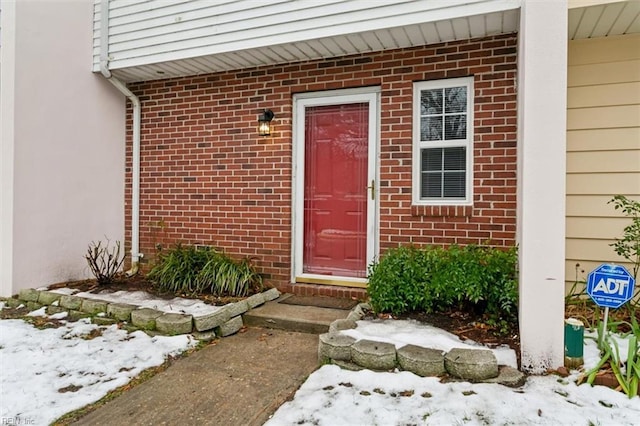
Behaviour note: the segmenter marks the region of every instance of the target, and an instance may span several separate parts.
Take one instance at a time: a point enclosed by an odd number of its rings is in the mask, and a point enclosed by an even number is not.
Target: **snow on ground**
[[[284,404],[265,425],[272,426],[297,424],[318,426],[359,425],[495,425],[637,425],[640,417],[640,396],[630,400],[623,394],[602,386],[575,385],[579,372],[573,371],[570,377],[563,379],[557,376],[529,377],[524,387],[514,389],[495,384],[472,384],[467,382],[443,383],[437,378],[423,378],[409,372],[381,373],[364,370],[357,372],[343,370],[335,366],[324,366],[312,374],[297,392],[293,400]],[[376,320],[372,321],[358,321],[357,329],[341,331],[359,340],[369,339],[391,343],[398,348],[410,344],[447,351],[455,347],[479,347],[474,342],[463,342],[456,336],[442,330],[413,321]],[[595,366],[599,359],[594,333],[586,333],[584,356],[586,370]],[[493,349],[500,364],[515,365],[515,354],[510,348]],[[626,352],[628,340],[616,336],[612,336]]]
[[[630,343],[628,338],[624,338],[617,334],[610,332],[608,336],[613,343],[612,346],[615,352],[615,346],[617,346],[619,359],[622,363],[626,363],[628,356],[629,347],[629,343]],[[599,359],[597,345],[597,331],[585,331],[584,335],[586,340],[591,342],[591,351],[592,356],[596,358],[593,367]]]
[[[59,288],[51,291],[53,292],[76,296],[84,298],[101,300],[112,303],[122,303],[133,304],[141,307],[154,309],[160,311],[170,313],[179,313],[190,314],[196,316],[204,315],[212,313],[222,308],[221,306],[216,306],[205,303],[198,299],[175,298],[168,300],[159,298],[149,293],[142,291],[128,292],[130,291],[119,291],[113,292],[103,291],[98,293],[82,292],[74,292],[67,288]]]
[[[42,291],[52,291],[50,292],[66,295],[72,295],[78,292],[80,290],[71,288],[65,287],[58,288],[50,290],[46,287],[41,287],[36,290]]]
[[[485,425],[489,424],[540,425],[636,425],[640,416],[640,396],[630,400],[623,394],[601,386],[575,385],[578,371],[563,380],[557,376],[529,377],[524,387],[513,389],[494,384],[442,383],[436,378],[423,378],[408,372],[384,373],[368,371],[351,372],[332,366],[324,366],[311,375],[297,392],[293,400],[284,404],[270,419],[268,426],[303,424],[335,426],[342,425],[393,425],[406,424],[437,425]],[[167,356],[179,353],[196,344],[189,336],[151,337],[142,332],[127,333],[116,326],[100,327],[83,320],[73,323],[64,323],[60,328],[38,329],[21,320],[0,320],[0,418],[3,424],[22,424],[45,425],[66,413],[96,401],[109,391],[127,383],[144,369],[161,364]],[[440,330],[414,322],[394,321],[359,321],[357,329],[343,332],[359,339],[366,338],[394,343],[397,347],[411,344],[448,350],[461,344],[457,337]],[[586,369],[594,366],[599,358],[593,333],[587,333],[584,355]],[[626,353],[628,341],[616,336],[622,352]],[[66,312],[48,317],[64,321]],[[44,315],[43,309],[28,314],[32,316]],[[508,358],[506,349],[500,356]]]
[[[343,330],[342,333],[351,336],[357,340],[368,339],[394,344],[398,349],[409,344],[436,349],[447,352],[454,348],[468,348],[477,349],[484,346],[469,340],[464,341],[452,334],[441,329],[412,320],[370,320],[357,322],[357,328],[349,330]],[[515,351],[506,346],[502,346],[492,349],[500,365],[508,365],[517,369],[517,360]]]
[[[151,337],[140,331],[129,333],[115,326],[101,327],[90,323],[88,319],[75,322],[66,322],[59,328],[38,329],[22,320],[0,320],[0,417],[2,424],[18,424],[47,425],[64,414],[98,400],[114,389],[127,383],[145,369],[162,364],[168,356],[178,354],[195,345],[195,339],[186,335],[167,337],[163,336]],[[48,317],[62,321],[66,312]],[[45,312],[41,310],[31,312],[31,317]]]
[[[332,426],[347,425],[510,425],[637,425],[640,414],[640,398],[628,399],[624,394],[599,386],[592,387],[587,385],[577,386],[568,379],[560,380],[557,376],[530,377],[524,387],[515,389],[495,384],[472,384],[464,382],[442,384],[437,378],[423,378],[408,372],[390,373],[379,373],[366,370],[356,372],[343,370],[333,365],[326,365],[312,374],[296,393],[294,399],[280,407],[265,426],[304,425]]]

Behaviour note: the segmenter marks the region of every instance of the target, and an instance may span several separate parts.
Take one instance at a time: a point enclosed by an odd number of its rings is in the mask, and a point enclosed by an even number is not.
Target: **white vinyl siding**
[[[178,67],[181,74],[248,67],[343,55],[483,36],[517,30],[519,0],[448,0],[444,1],[402,0],[391,2],[356,0],[273,0],[265,3],[252,0],[193,0],[189,1],[143,0],[109,0],[108,48],[109,68],[115,70],[158,64],[166,76],[175,74]],[[94,0],[94,28],[93,71],[100,71],[101,0]]]
[[[632,35],[573,41],[569,43],[567,137],[566,272],[568,287],[575,279],[584,280],[587,274],[601,263],[610,262],[623,263],[610,246],[615,239],[622,237],[623,228],[630,222],[607,202],[616,194],[622,194],[640,201],[640,49],[640,35]]]
[[[462,78],[414,83],[413,108],[413,199],[414,205],[435,204],[459,205],[472,203],[473,116],[473,77]]]

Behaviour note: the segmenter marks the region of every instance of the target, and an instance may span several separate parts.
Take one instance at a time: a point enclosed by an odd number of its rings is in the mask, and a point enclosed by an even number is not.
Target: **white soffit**
[[[627,0],[629,1],[612,2],[608,2],[604,4],[594,4],[584,7],[578,7],[569,10],[568,35],[570,40],[584,39],[640,33],[640,0]]]
[[[519,9],[498,12],[384,29],[342,35],[257,48],[137,66],[111,69],[114,75],[126,82],[144,81],[257,67],[267,65],[278,64],[334,57],[392,49],[426,45],[465,39],[517,32],[519,24]]]

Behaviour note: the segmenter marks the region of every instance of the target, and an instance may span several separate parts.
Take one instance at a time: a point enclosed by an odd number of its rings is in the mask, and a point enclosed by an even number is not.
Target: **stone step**
[[[282,298],[275,301],[268,302],[263,305],[245,313],[243,317],[245,325],[250,326],[263,327],[308,333],[317,334],[328,333],[330,324],[337,319],[345,319],[349,314],[348,310],[326,308],[322,308],[313,306],[291,305],[278,303]]]

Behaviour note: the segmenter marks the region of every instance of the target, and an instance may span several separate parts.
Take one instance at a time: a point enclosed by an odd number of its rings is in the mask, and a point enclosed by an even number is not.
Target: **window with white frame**
[[[414,83],[413,110],[413,203],[420,205],[464,205],[471,204],[473,199],[472,189],[473,151],[473,77],[461,78]]]

